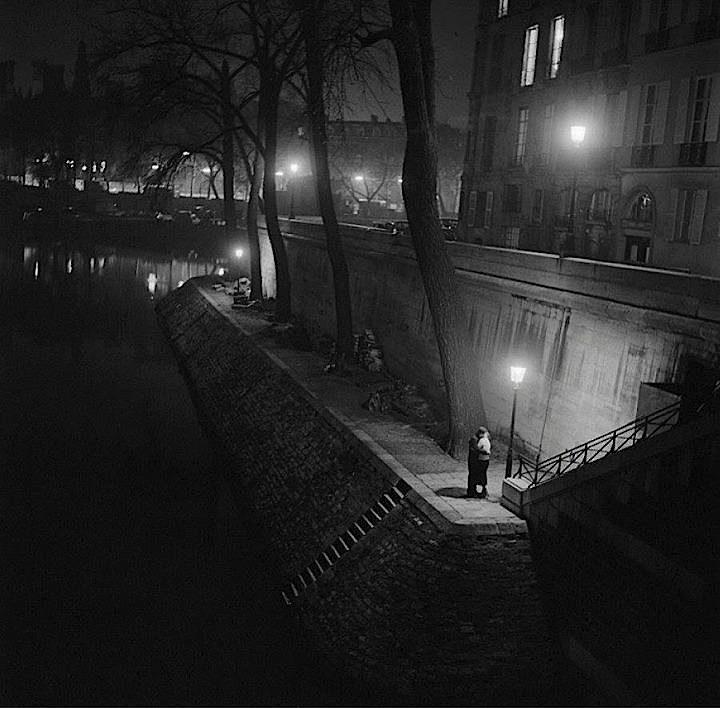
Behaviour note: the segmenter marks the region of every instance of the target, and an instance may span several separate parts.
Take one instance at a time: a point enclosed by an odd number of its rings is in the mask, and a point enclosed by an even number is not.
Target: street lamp
[[[568,220],[568,242],[572,241],[574,248],[575,228],[575,216],[577,205],[577,184],[579,149],[585,138],[586,126],[582,125],[572,125],[570,128],[570,140],[578,151],[578,154],[575,155],[573,173],[573,182],[570,203],[570,212]]]
[[[296,163],[292,163],[290,166],[291,175],[290,182],[290,200],[289,219],[295,219],[294,206],[295,182],[295,176],[300,166]]]
[[[526,371],[526,367],[516,366],[510,366],[510,376],[513,387],[513,399],[509,442],[506,461],[505,478],[511,477],[512,472],[513,450],[513,444],[515,421],[517,394],[518,389],[524,378]]]

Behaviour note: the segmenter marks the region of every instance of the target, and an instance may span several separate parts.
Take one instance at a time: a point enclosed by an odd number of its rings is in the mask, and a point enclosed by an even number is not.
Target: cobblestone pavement
[[[505,465],[505,447],[495,444],[488,472],[488,499],[465,499],[467,479],[466,462],[458,461],[443,452],[433,440],[408,424],[396,420],[385,414],[371,413],[361,407],[369,394],[343,377],[322,372],[325,361],[317,353],[285,348],[274,339],[263,335],[261,331],[267,328],[268,322],[261,312],[250,310],[233,310],[230,288],[218,291],[202,286],[201,290],[212,304],[242,331],[282,362],[290,371],[338,417],[382,457],[388,463],[412,474],[419,481],[414,486],[419,493],[450,521],[459,524],[495,524],[515,526],[524,522],[500,505],[501,491]]]

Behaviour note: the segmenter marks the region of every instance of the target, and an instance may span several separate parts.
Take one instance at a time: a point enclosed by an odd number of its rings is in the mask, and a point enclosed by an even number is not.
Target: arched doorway
[[[651,248],[655,226],[656,211],[654,198],[649,190],[643,189],[637,192],[628,200],[622,224],[622,228],[624,239],[624,249],[623,260],[636,263],[651,263]]]

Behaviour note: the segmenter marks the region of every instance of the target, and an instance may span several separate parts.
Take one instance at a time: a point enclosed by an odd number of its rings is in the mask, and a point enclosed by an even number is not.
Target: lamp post
[[[513,397],[509,443],[506,461],[505,478],[510,477],[512,473],[513,451],[513,446],[517,393],[518,389],[524,378],[526,367],[510,366],[510,376],[513,387]]]
[[[567,241],[572,243],[574,248],[575,226],[575,220],[577,192],[578,161],[579,157],[579,149],[583,142],[585,137],[586,127],[583,125],[572,125],[570,128],[570,135],[571,141],[576,149],[576,153],[574,161],[572,189],[570,203],[570,212],[568,220],[568,236]]]
[[[291,174],[290,179],[290,198],[289,219],[295,219],[294,206],[295,182],[295,176],[300,166],[296,163],[292,163],[290,166],[290,170]]]

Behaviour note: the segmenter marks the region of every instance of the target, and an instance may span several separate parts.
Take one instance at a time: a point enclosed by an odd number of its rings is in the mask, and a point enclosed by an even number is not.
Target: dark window
[[[521,210],[521,189],[519,185],[505,185],[503,197],[503,211],[506,213],[519,213]]]
[[[488,78],[488,93],[498,91],[502,85],[505,38],[505,34],[495,34],[492,40],[490,70]]]
[[[650,259],[650,239],[641,237],[626,236],[626,244],[624,257],[626,261],[641,263],[648,263]]]
[[[484,123],[484,127],[482,147],[481,166],[485,169],[491,169],[493,165],[493,159],[495,140],[496,126],[497,120],[495,116],[487,116]]]
[[[543,190],[539,189],[535,189],[533,197],[532,220],[535,223],[541,223],[543,218],[543,209],[544,195]]]
[[[585,54],[592,59],[594,57],[598,27],[598,4],[595,3],[588,6],[586,10],[586,50]]]

